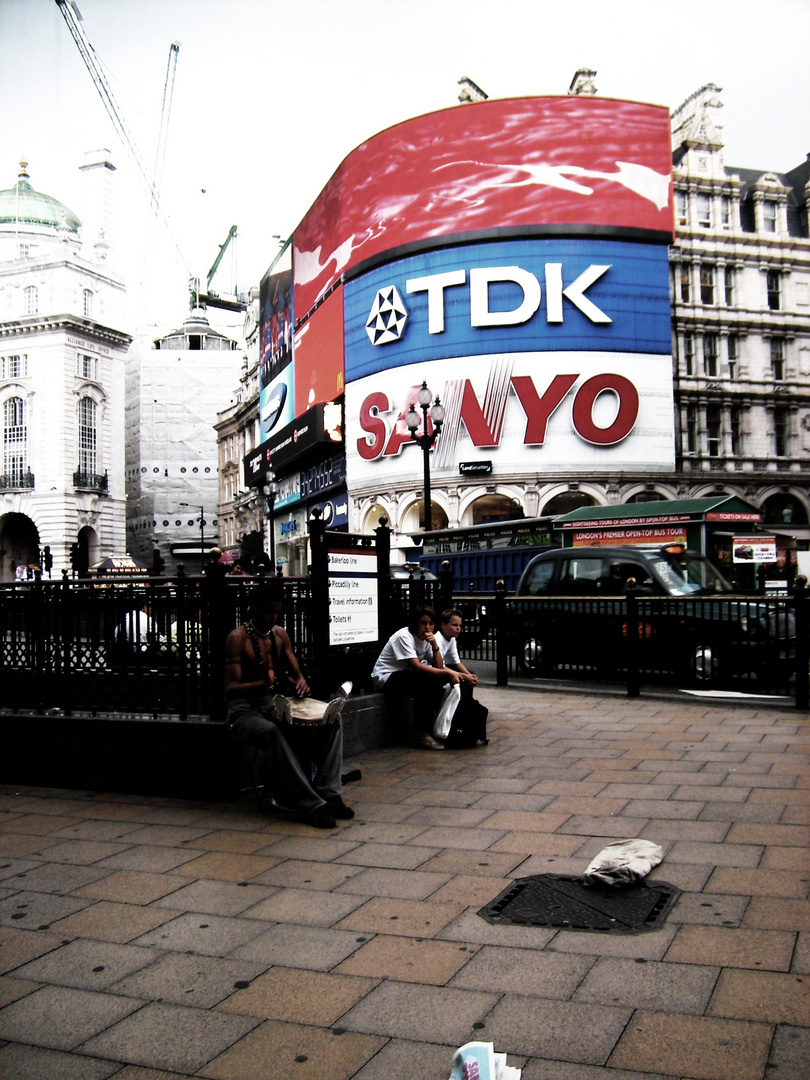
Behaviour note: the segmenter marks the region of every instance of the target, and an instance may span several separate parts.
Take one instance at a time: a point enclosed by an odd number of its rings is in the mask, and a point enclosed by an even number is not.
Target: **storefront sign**
[[[776,537],[772,536],[734,536],[732,540],[732,557],[734,563],[777,563]]]
[[[666,527],[641,527],[639,528],[621,528],[577,530],[573,534],[571,547],[600,546],[661,546],[675,544],[687,545],[686,528]]]
[[[336,454],[327,459],[301,471],[300,489],[302,498],[308,499],[324,491],[339,485],[345,485],[346,479],[346,470],[345,459],[342,454]]]

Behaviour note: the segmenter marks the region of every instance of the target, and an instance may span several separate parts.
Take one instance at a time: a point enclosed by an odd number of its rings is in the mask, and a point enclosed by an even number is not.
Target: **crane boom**
[[[94,50],[81,25],[82,17],[74,0],[55,0],[74,40],[108,114],[125,148],[131,157],[144,184],[151,201],[173,240],[182,260],[186,263],[160,206],[157,187],[145,166],[141,155],[130,133],[122,113]]]
[[[164,88],[154,174],[156,194],[159,194],[162,188],[162,180],[165,162],[169,122],[180,43],[174,41],[170,46]]]

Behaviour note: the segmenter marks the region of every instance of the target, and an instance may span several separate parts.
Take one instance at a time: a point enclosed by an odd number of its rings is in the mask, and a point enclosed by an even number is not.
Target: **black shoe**
[[[310,812],[304,819],[304,823],[319,829],[333,829],[337,827],[337,823],[333,814],[327,806],[323,805]]]
[[[348,820],[354,818],[356,812],[346,805],[340,796],[336,796],[327,800],[327,804],[328,809],[335,818]]]

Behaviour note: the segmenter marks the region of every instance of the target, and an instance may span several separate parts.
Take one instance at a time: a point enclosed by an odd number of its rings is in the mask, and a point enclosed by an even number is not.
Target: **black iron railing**
[[[109,479],[107,470],[103,475],[84,471],[78,470],[73,473],[73,484],[75,488],[89,489],[97,491],[107,491],[109,488]]]
[[[0,475],[0,491],[4,491],[24,489],[33,489],[35,486],[35,478],[33,473],[29,469],[25,472],[16,472],[9,474]]]
[[[447,580],[391,582],[385,625],[389,634],[406,623],[412,610],[427,603],[439,611],[452,606],[462,611],[463,629],[458,648],[466,662],[495,661],[498,684],[505,685],[512,675],[618,684],[634,696],[644,687],[666,685],[792,696],[798,708],[808,709],[808,664],[810,660],[810,594],[782,597],[728,595],[685,598],[629,596],[609,598],[567,597],[546,598],[447,592]],[[3,689],[0,708],[14,712],[45,711],[192,716],[223,720],[224,644],[229,631],[246,620],[249,594],[256,578],[110,578],[0,584],[0,667]],[[370,689],[369,674],[383,641],[329,646],[321,580],[314,576],[279,579],[284,595],[282,619],[309,680],[326,693],[348,677],[360,689]]]

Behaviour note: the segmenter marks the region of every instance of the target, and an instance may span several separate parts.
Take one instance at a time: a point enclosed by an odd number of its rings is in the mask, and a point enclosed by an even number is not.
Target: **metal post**
[[[405,419],[412,439],[419,445],[423,452],[424,486],[424,518],[423,531],[432,530],[432,505],[430,485],[430,469],[429,452],[439,435],[445,416],[445,412],[437,396],[431,407],[432,394],[424,380],[418,395],[418,402],[422,412],[422,434],[418,436],[419,418],[415,403],[412,403]],[[433,433],[428,432],[428,421],[429,415],[433,425]]]
[[[428,436],[428,405],[422,405],[423,421],[423,438],[422,442],[423,458],[424,492],[424,530],[429,532],[432,528],[432,509],[429,453],[432,443]]]
[[[269,522],[270,538],[270,556],[271,566],[275,566],[276,559],[275,554],[274,512],[275,493],[273,490],[268,497]]]

